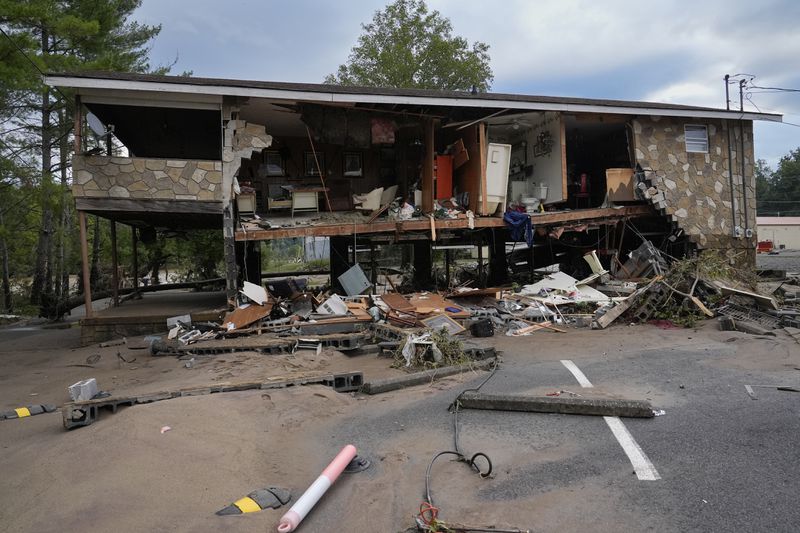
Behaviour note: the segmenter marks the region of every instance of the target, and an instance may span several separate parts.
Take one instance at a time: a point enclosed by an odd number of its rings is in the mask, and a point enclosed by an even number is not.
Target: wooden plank
[[[370,224],[332,224],[273,229],[256,229],[245,231],[236,231],[236,241],[261,240],[319,236],[342,236],[384,233],[396,233],[430,231],[430,219],[420,219],[407,221],[377,221]],[[611,208],[600,208],[546,213],[532,217],[532,222],[537,226],[576,223],[582,221],[588,222],[594,219],[618,219],[633,216],[651,215],[655,213],[649,205],[634,205],[617,209]],[[467,219],[442,219],[434,221],[437,232],[444,230],[467,229],[469,224]],[[474,228],[498,228],[506,226],[501,217],[475,217]]]
[[[414,311],[414,307],[403,295],[396,293],[387,293],[380,296],[381,299],[386,305],[395,310],[406,313]]]
[[[479,155],[478,159],[479,163],[480,179],[480,193],[481,197],[480,214],[485,216],[488,215],[487,180],[487,150],[488,152],[487,139],[486,124],[482,122],[478,124],[478,143]]]
[[[233,325],[233,329],[239,329],[249,325],[268,316],[274,306],[270,303],[263,305],[253,303],[248,306],[243,308],[241,307],[237,308],[225,315],[222,321],[224,328],[231,322]]]
[[[93,315],[90,276],[90,269],[88,251],[86,220],[85,211],[79,210],[78,213],[80,236],[82,266],[83,286],[85,310],[85,316],[92,319]]]
[[[461,140],[468,154],[468,160],[462,165],[456,169],[454,178],[460,190],[467,192],[469,196],[469,209],[478,214],[479,199],[481,195],[480,180],[480,148],[478,140],[478,125],[471,125],[462,132]]]
[[[424,136],[424,147],[425,151],[422,168],[422,210],[425,214],[433,212],[434,192],[434,157],[435,153],[434,138],[434,124],[432,119],[426,119],[423,124]]]

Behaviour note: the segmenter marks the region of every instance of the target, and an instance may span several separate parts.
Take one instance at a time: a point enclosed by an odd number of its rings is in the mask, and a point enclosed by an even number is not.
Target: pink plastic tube
[[[356,456],[357,450],[353,445],[346,445],[320,475],[281,519],[277,529],[278,533],[288,533],[295,530],[308,513],[336,480],[345,468]]]

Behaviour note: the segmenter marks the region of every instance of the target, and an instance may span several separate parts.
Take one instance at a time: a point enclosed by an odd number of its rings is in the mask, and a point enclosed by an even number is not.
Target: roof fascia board
[[[90,95],[81,95],[81,102],[84,104],[98,104],[128,106],[188,109],[199,110],[221,110],[221,103],[201,102],[191,102],[182,100],[162,99],[148,99],[110,96]]]
[[[142,81],[101,79],[64,76],[46,76],[44,81],[47,85],[114,90],[148,91],[162,93],[173,93],[230,96],[242,96],[256,98],[335,103],[359,103],[421,105],[461,107],[507,108],[524,110],[622,114],[631,115],[670,116],[676,117],[758,120],[782,122],[782,117],[777,115],[743,112],[689,110],[582,104],[532,102],[510,100],[482,99],[478,97],[462,98],[446,98],[422,96],[330,93],[322,92],[212,85],[199,85]]]

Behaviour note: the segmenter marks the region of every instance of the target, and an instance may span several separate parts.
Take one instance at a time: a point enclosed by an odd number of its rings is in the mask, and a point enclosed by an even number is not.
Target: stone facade
[[[196,201],[222,201],[222,161],[155,159],[97,156],[83,156],[75,155],[73,159],[73,182],[72,191],[74,197],[124,198],[145,199],[162,199]]]
[[[706,249],[719,248],[740,255],[737,250],[754,250],[756,239],[755,233],[751,238],[733,236],[735,227],[755,229],[755,191],[752,122],[744,121],[744,152],[747,213],[744,212],[741,160],[741,131],[738,122],[659,117],[639,117],[633,120],[635,159],[645,170],[651,186],[646,194],[651,203],[683,230],[698,247]],[[691,153],[686,151],[684,128],[686,124],[708,126],[708,153]],[[732,202],[729,174],[730,170],[728,155],[728,130],[731,126],[731,150],[734,187]],[[735,218],[731,208],[733,202]]]

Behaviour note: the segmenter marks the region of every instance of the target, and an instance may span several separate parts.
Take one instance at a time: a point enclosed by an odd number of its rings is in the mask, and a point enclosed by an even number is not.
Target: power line
[[[0,31],[6,38],[23,57],[37,70],[42,77],[45,77],[46,75],[39,67],[25,52],[11,37],[1,26]],[[67,102],[71,99],[65,94],[57,87],[53,85],[53,87]]]

